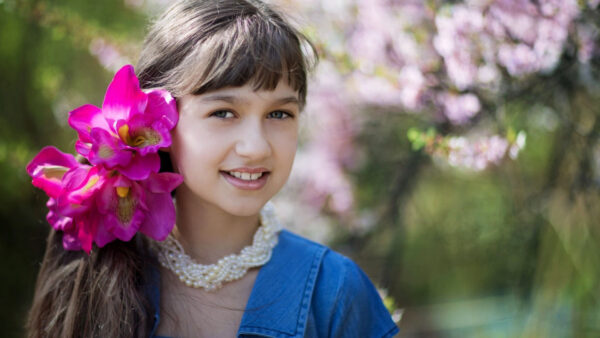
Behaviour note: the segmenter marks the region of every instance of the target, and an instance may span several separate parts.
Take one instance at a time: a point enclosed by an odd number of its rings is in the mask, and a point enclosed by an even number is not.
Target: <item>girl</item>
[[[128,242],[114,241],[101,248],[95,247],[89,256],[83,253],[63,250],[60,232],[51,231],[27,324],[29,336],[72,337],[250,337],[390,337],[398,331],[371,282],[358,266],[347,258],[323,246],[281,229],[268,202],[282,187],[288,178],[296,150],[299,118],[307,93],[307,74],[316,59],[315,50],[306,38],[282,19],[281,15],[259,0],[185,0],[173,4],[154,25],[146,40],[137,68],[141,88],[165,88],[176,100],[180,120],[171,133],[172,145],[163,149],[161,170],[181,173],[184,182],[175,191],[176,226],[165,242],[154,242],[139,234]]]

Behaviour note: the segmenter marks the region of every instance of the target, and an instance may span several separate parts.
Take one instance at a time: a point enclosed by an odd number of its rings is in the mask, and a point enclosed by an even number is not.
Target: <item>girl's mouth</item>
[[[268,171],[255,173],[242,172],[232,171],[220,171],[220,174],[231,184],[235,187],[244,190],[256,190],[261,189],[265,185],[270,174]]]

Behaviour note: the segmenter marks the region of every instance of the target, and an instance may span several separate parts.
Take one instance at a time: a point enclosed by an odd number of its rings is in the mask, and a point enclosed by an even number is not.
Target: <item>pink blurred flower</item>
[[[358,98],[365,104],[371,104],[379,106],[395,106],[403,104],[403,98],[399,90],[399,84],[390,82],[388,79],[372,75],[366,75],[359,71],[352,73],[352,86],[358,95]],[[409,100],[412,98],[406,98]]]
[[[443,93],[439,95],[444,114],[453,124],[463,124],[467,122],[480,111],[481,105],[477,96],[471,93],[463,94],[459,95],[451,93]]]
[[[418,110],[422,104],[422,96],[426,89],[426,82],[421,70],[413,66],[408,66],[403,68],[399,76],[400,92],[400,98],[403,105],[407,108],[414,111]]]
[[[498,54],[499,62],[503,64],[511,75],[516,76],[533,72],[537,70],[539,61],[535,52],[528,46],[524,44],[519,44],[515,45],[509,44],[503,44],[499,49]]]
[[[352,187],[345,174],[343,169],[331,154],[331,150],[319,146],[313,145],[308,149],[299,152],[294,163],[294,180],[298,181],[297,184],[302,186],[301,198],[316,209],[320,209],[327,204],[331,211],[341,214],[350,210],[353,204],[353,196]]]
[[[116,71],[124,64],[128,63],[127,59],[122,55],[116,47],[109,43],[105,40],[101,38],[95,38],[90,42],[89,49],[90,53],[97,58],[98,62],[106,69],[112,71]]]
[[[485,169],[491,164],[498,164],[506,154],[509,144],[507,140],[496,135],[486,138],[482,138],[475,141],[471,141],[463,137],[453,137],[448,139],[448,147],[447,158],[450,165],[476,171],[480,171]]]

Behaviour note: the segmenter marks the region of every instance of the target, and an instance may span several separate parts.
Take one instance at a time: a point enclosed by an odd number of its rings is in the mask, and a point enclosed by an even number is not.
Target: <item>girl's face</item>
[[[299,110],[298,93],[289,86],[286,81],[281,81],[274,91],[254,91],[251,85],[225,88],[198,95],[189,94],[178,99],[179,121],[172,134],[171,158],[176,169],[184,178],[184,184],[178,188],[178,194],[190,195],[202,203],[212,204],[233,215],[248,216],[258,213],[265,203],[279,191],[286,181],[290,173],[297,146]]]

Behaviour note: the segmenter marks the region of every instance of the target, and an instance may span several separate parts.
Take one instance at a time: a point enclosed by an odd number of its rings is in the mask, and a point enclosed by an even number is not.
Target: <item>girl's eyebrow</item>
[[[216,94],[218,95],[212,95],[204,97],[200,100],[205,101],[223,101],[232,104],[239,102],[245,102],[246,100],[238,98],[237,96],[229,95],[222,95]],[[299,105],[299,101],[297,97],[293,96],[288,96],[290,97],[285,97],[273,100],[275,104],[279,104],[281,105],[291,103]]]

